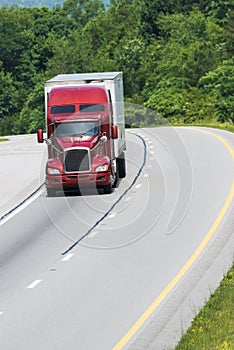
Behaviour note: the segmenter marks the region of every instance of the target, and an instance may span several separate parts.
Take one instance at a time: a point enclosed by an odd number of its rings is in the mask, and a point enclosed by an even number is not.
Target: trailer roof
[[[122,72],[102,72],[98,73],[89,73],[69,74],[64,74],[58,75],[51,79],[46,82],[46,83],[53,82],[60,82],[79,81],[94,81],[98,80],[102,81],[107,80],[112,80],[119,76],[121,77],[122,76]]]

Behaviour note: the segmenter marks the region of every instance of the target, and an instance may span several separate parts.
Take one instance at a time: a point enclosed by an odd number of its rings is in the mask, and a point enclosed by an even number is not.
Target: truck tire
[[[111,194],[112,192],[112,185],[110,184],[111,185],[107,185],[103,186],[104,193],[107,194]]]
[[[125,155],[123,151],[121,155],[119,158],[117,158],[118,169],[119,173],[119,177],[122,178],[126,177],[126,168]]]

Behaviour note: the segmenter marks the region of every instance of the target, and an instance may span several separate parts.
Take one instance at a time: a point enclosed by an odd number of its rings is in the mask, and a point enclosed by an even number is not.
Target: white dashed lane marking
[[[126,197],[124,200],[124,202],[128,202],[132,200],[132,197]]]
[[[65,262],[71,259],[74,255],[74,253],[69,253],[71,254],[67,254],[61,261]]]
[[[35,288],[38,284],[42,282],[42,280],[36,280],[30,284],[27,288],[27,289],[31,289]]]
[[[143,184],[139,184],[135,186],[135,189],[139,189],[142,185]]]
[[[92,232],[86,237],[91,238],[95,237],[97,234],[98,234],[99,230],[98,232],[97,230]]]

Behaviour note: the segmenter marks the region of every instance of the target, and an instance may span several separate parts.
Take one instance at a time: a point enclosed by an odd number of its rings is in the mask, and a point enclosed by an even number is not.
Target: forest
[[[40,127],[44,127],[44,82],[58,74],[88,72],[123,71],[127,126],[134,127],[156,126],[169,123],[173,125],[205,123],[209,124],[216,123],[234,124],[234,0],[111,0],[107,7],[102,0],[67,0],[51,9],[44,7],[1,6],[0,11],[0,135],[33,133]]]

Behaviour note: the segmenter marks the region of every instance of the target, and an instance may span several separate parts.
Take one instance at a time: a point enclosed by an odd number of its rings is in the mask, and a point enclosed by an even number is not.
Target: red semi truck
[[[39,128],[37,135],[39,143],[46,142],[48,146],[48,160],[46,166],[46,187],[48,196],[55,196],[56,191],[87,188],[102,188],[105,193],[111,193],[113,187],[117,186],[119,179],[126,177],[125,162],[125,153],[126,147],[122,72],[109,72],[105,73],[65,74],[56,76],[45,83],[45,107],[47,131],[47,138],[43,139],[43,130]]]

